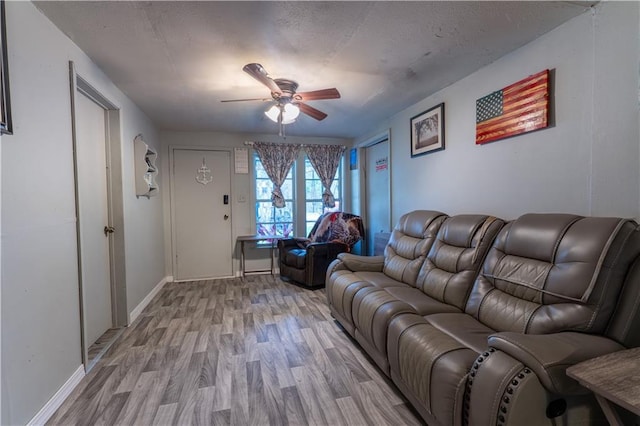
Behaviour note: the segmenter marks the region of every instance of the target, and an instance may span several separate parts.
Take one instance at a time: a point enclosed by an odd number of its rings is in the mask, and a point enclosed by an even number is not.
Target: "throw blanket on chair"
[[[341,242],[348,246],[350,250],[361,238],[364,233],[362,221],[360,217],[353,214],[341,212],[329,212],[322,215],[316,222],[309,235],[307,243],[326,242]]]

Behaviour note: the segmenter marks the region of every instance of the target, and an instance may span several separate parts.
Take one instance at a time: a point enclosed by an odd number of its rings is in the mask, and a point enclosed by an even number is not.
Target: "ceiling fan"
[[[271,98],[258,98],[242,99],[222,100],[221,102],[266,101],[276,101],[275,105],[265,113],[269,118],[281,125],[292,123],[300,112],[320,121],[326,118],[327,114],[305,103],[307,101],[340,98],[340,94],[336,88],[325,89],[305,92],[296,92],[298,87],[298,83],[292,80],[278,78],[273,80],[259,63],[251,63],[244,66],[243,70],[255,79],[266,86],[271,92]]]

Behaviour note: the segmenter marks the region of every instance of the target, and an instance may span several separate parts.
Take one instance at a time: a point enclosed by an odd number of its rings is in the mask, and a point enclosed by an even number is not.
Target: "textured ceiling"
[[[277,126],[262,114],[270,104],[263,102],[220,103],[224,99],[269,97],[269,90],[241,70],[249,62],[261,63],[272,77],[293,79],[299,83],[299,92],[335,87],[342,93],[342,99],[309,101],[310,105],[327,113],[329,117],[320,122],[303,115],[294,123],[286,127],[287,135],[355,137],[365,133],[379,122],[545,33],[588,9],[592,2],[321,2],[191,2],[180,1],[149,2],[46,1],[36,3],[37,7],[66,34],[162,129],[170,130],[277,133]]]

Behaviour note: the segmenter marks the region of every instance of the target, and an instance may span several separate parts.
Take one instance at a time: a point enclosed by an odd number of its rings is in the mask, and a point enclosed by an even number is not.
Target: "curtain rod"
[[[341,146],[345,148],[346,148],[346,145],[336,144],[321,144],[323,143],[315,144],[311,144],[289,143],[267,142],[257,141],[245,141],[244,144],[246,146],[253,146],[255,142],[259,142],[264,143],[276,145],[297,145],[301,147],[312,146]]]

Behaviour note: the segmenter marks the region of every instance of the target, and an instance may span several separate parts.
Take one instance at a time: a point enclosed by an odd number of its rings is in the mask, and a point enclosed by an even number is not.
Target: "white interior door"
[[[172,196],[175,243],[173,247],[174,251],[174,273],[176,280],[186,280],[227,277],[232,276],[232,257],[230,181],[230,153],[226,151],[175,149],[173,153],[172,182]]]
[[[375,234],[381,232],[390,232],[390,179],[389,142],[388,139],[365,148],[365,189],[366,211],[366,227],[365,231],[367,242],[367,255],[373,255],[374,243]]]
[[[109,239],[104,230],[109,223],[108,216],[106,149],[106,113],[104,108],[80,92],[76,94],[76,139],[78,184],[78,196],[82,283],[86,346],[88,347],[113,325],[109,246]]]

